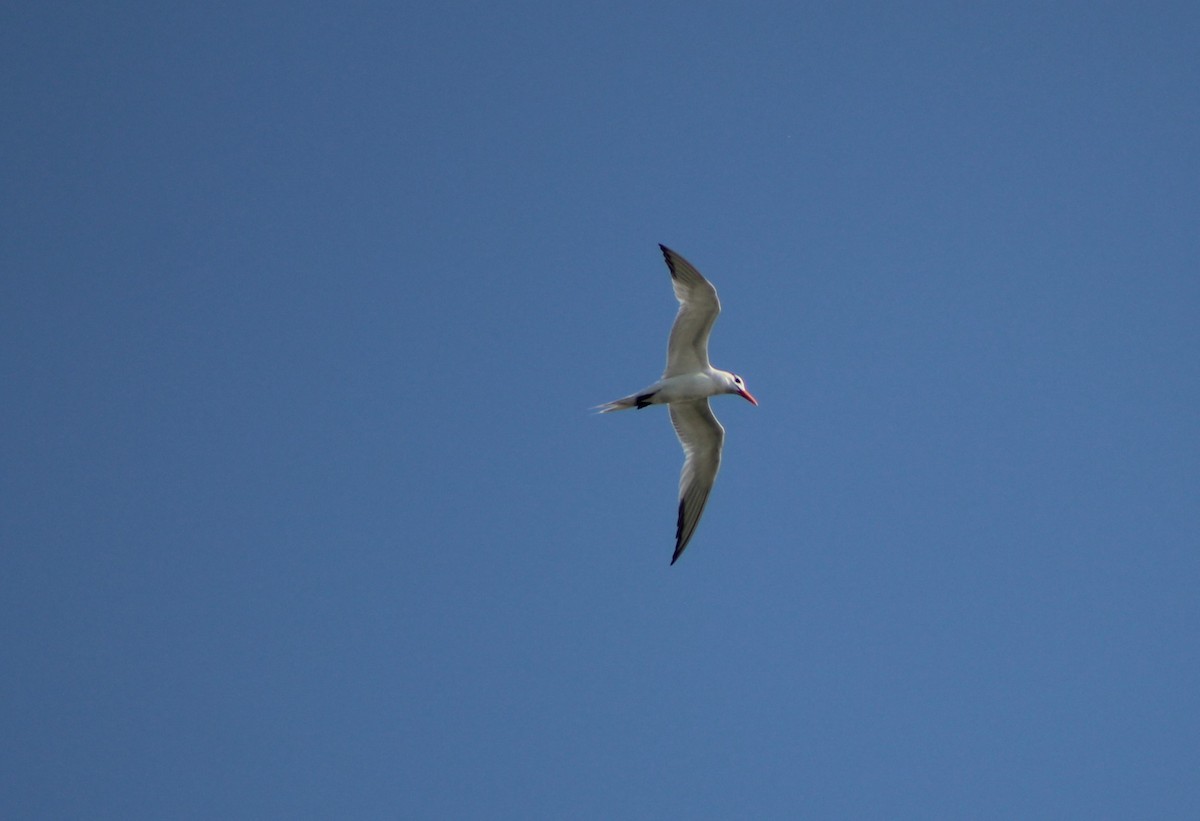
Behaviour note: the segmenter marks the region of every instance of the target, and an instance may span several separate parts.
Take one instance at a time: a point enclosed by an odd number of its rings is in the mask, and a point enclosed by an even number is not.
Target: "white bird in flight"
[[[737,394],[757,406],[758,402],[747,390],[741,376],[711,366],[708,355],[708,338],[721,307],[715,288],[684,257],[659,244],[671,274],[675,295],[681,304],[669,337],[666,369],[658,381],[639,392],[598,407],[602,413],[634,408],[639,409],[655,404],[667,404],[672,422],[686,457],[681,476],[675,550],[670,564],[678,560],[694,533],[719,469],[725,430],[712,413],[707,397],[723,394]]]

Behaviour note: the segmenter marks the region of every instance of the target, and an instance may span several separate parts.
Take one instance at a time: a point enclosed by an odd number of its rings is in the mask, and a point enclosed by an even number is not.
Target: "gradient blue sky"
[[[1195,3],[530,3],[10,4],[0,26],[2,335],[0,629],[3,638],[0,815],[6,818],[1200,818],[1200,8]],[[680,452],[662,408],[599,418],[587,410],[657,378],[675,305],[656,242],[678,249],[717,284],[726,309],[713,335],[713,362],[744,375],[761,408],[729,397],[714,404],[728,431],[724,466],[704,520],[682,561],[670,567]]]

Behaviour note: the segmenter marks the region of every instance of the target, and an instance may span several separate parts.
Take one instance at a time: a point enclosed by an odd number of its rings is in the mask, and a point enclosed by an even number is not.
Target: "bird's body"
[[[721,309],[715,289],[691,264],[667,247],[659,245],[671,273],[675,294],[681,305],[669,337],[667,365],[662,378],[643,390],[599,407],[602,414],[627,409],[639,409],[656,404],[668,404],[672,423],[686,456],[681,478],[675,549],[671,564],[679,558],[694,533],[719,469],[725,431],[713,414],[708,402],[708,397],[728,393],[739,395],[756,405],[757,401],[746,389],[742,379],[733,373],[713,368],[709,362],[707,348],[709,333]]]
[[[604,413],[631,408],[641,408],[653,404],[668,404],[681,401],[695,400],[730,392],[728,388],[733,375],[726,372],[710,368],[709,370],[683,374],[663,378],[639,392],[607,404],[601,407],[600,412]]]

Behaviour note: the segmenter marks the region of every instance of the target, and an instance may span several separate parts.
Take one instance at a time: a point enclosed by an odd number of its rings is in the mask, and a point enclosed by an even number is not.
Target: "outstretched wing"
[[[712,327],[720,311],[720,305],[716,290],[689,262],[666,246],[659,245],[671,273],[674,292],[681,305],[669,336],[667,363],[663,376],[667,377],[709,369],[708,340]]]
[[[697,526],[719,469],[724,436],[724,429],[713,414],[706,398],[684,402],[676,402],[669,405],[670,417],[686,457],[680,480],[680,498],[678,512],[676,542],[671,564],[675,563],[685,549]]]

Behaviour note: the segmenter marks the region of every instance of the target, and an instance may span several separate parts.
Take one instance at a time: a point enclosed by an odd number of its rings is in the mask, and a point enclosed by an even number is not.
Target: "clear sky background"
[[[0,816],[7,818],[1200,818],[1200,7],[1193,3],[529,3],[38,3],[6,6],[0,31],[0,262],[2,266]],[[712,338],[713,363],[743,374],[762,407],[724,396],[713,403],[728,431],[723,469],[696,539],[671,568],[680,451],[662,408],[598,417],[588,408],[641,388],[660,375],[675,303],[657,242],[678,249],[718,286],[725,309]]]

